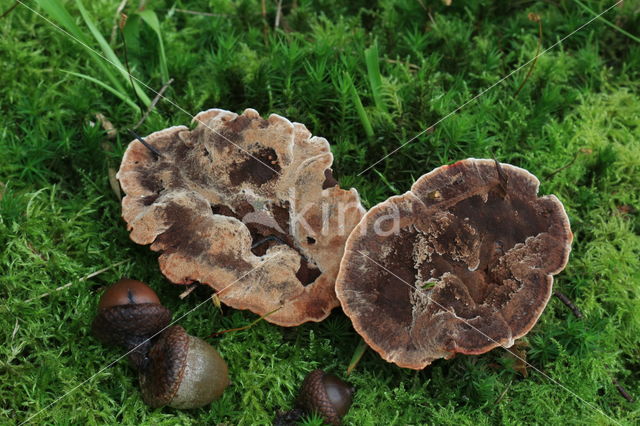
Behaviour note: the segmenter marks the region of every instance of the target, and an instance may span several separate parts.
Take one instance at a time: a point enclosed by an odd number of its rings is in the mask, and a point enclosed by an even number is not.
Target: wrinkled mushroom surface
[[[393,197],[371,209],[348,238],[335,289],[344,310],[366,342],[386,360],[407,368],[422,369],[437,358],[450,358],[456,353],[479,354],[501,345],[508,347],[530,330],[541,314],[551,295],[553,278],[567,263],[572,238],[568,218],[560,201],[553,195],[537,198],[539,181],[524,169],[490,160],[467,159],[448,166],[442,166],[423,176],[404,195]],[[395,229],[393,217],[399,218]]]
[[[333,159],[327,140],[312,136],[305,126],[273,114],[266,121],[254,110],[248,109],[241,115],[218,109],[198,113],[194,120],[198,125],[193,131],[181,125],[153,133],[143,138],[162,155],[156,155],[138,141],[131,142],[124,156],[117,176],[126,195],[122,203],[124,217],[135,243],[150,244],[152,250],[161,252],[159,259],[161,272],[175,284],[204,283],[216,289],[222,302],[239,309],[248,309],[260,315],[282,308],[268,317],[267,321],[286,326],[324,319],[338,303],[335,294],[334,285],[346,238],[364,213],[356,190],[341,190],[330,172]]]

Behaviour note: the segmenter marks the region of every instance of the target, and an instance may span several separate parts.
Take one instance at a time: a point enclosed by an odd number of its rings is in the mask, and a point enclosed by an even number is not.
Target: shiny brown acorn
[[[172,314],[168,309],[161,305],[158,296],[150,287],[140,281],[125,278],[112,285],[102,296],[98,306],[98,313],[92,324],[92,331],[95,337],[104,344],[122,346],[127,350],[130,362],[138,369],[142,368],[146,360],[146,356],[151,346],[151,338],[170,323]]]
[[[138,373],[144,401],[153,408],[167,405],[174,408],[185,409],[201,407],[220,397],[229,383],[227,364],[213,347],[199,338],[188,335],[181,326],[172,326],[162,333],[159,339],[150,349],[146,366]]]
[[[352,403],[352,399],[355,389],[350,385],[333,374],[328,374],[321,370],[313,370],[305,379],[302,385],[298,399],[297,404],[309,414],[314,413],[319,415],[328,423],[334,425],[339,425],[342,419],[349,409]]]
[[[184,409],[201,407],[220,397],[229,382],[227,365],[215,349],[201,339],[188,335],[182,327],[178,326],[167,327],[171,320],[171,312],[161,304],[155,292],[145,284],[139,281],[123,278],[107,290],[100,299],[98,313],[92,324],[92,332],[101,342],[111,345],[119,345],[130,351],[128,355],[131,362],[138,371],[144,402],[153,407],[168,406]]]

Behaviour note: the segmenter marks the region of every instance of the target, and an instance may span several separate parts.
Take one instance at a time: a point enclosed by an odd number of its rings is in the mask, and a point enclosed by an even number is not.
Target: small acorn
[[[201,407],[220,397],[229,383],[227,364],[213,347],[199,338],[188,335],[181,326],[172,326],[163,332],[160,337],[149,351],[146,366],[138,373],[144,401],[152,407],[160,407],[166,405],[174,408],[185,409]]]
[[[138,369],[142,368],[146,360],[146,356],[152,343],[150,338],[169,324],[171,320],[171,311],[161,305],[157,295],[150,287],[140,281],[129,279],[121,279],[103,294],[98,305],[98,313],[92,324],[92,331],[95,337],[103,343],[109,345],[119,345],[130,351],[135,348],[129,355],[130,362]]]
[[[353,387],[336,376],[332,374],[328,374],[321,370],[315,370],[308,374],[303,383],[300,392],[297,403],[302,408],[308,413],[316,413],[322,417],[327,423],[334,425],[340,425],[342,417],[346,414],[352,403],[352,397],[355,390]]]

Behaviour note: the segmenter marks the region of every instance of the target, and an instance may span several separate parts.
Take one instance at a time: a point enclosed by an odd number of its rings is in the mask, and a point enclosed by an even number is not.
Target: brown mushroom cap
[[[386,360],[407,368],[422,369],[438,358],[451,358],[455,353],[480,354],[499,346],[509,347],[533,327],[550,298],[554,274],[559,273],[567,263],[572,239],[568,218],[560,201],[553,195],[537,198],[539,181],[524,169],[490,160],[467,159],[448,166],[442,166],[421,177],[406,194],[390,198],[370,210],[349,237],[336,283],[336,291],[344,310],[366,342]],[[392,215],[399,217],[397,232],[392,232]]]
[[[194,120],[199,124],[193,131],[183,126],[174,127],[151,134],[144,139],[162,154],[157,156],[137,141],[130,142],[117,176],[127,196],[123,200],[123,215],[135,243],[151,245],[151,249],[162,253],[159,258],[160,268],[167,278],[176,284],[205,283],[219,291],[221,301],[237,309],[248,309],[260,315],[282,308],[266,318],[271,322],[286,326],[322,320],[339,304],[335,295],[334,285],[346,239],[364,213],[356,191],[339,189],[331,174],[332,155],[325,139],[312,136],[305,126],[273,114],[266,121],[254,110],[248,109],[241,115],[218,109],[198,113]]]

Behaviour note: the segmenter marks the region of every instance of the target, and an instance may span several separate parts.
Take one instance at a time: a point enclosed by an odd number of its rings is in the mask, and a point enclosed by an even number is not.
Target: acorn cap
[[[159,304],[153,303],[146,303],[144,304],[137,304],[113,306],[98,313],[92,324],[92,332],[94,336],[104,344],[113,345],[123,345],[129,347],[129,343],[139,341],[141,337],[150,337],[164,328],[170,323],[172,314],[170,310]]]
[[[294,326],[309,321],[321,321],[339,304],[335,295],[334,286],[346,238],[364,213],[357,191],[341,189],[332,175],[333,156],[327,139],[313,136],[304,125],[274,114],[265,120],[252,108],[239,115],[222,109],[211,109],[195,115],[196,129],[190,130],[184,126],[171,127],[145,136],[146,142],[160,152],[160,157],[137,140],[132,141],[125,152],[117,177],[126,195],[122,201],[122,216],[127,223],[131,239],[160,253],[159,263],[162,273],[172,282],[178,284],[203,283],[215,288],[222,302],[237,309],[248,309],[259,315],[267,315],[264,320],[283,326]]]
[[[336,284],[336,292],[344,311],[364,340],[386,360],[402,367],[422,369],[438,358],[450,358],[457,353],[480,354],[499,346],[509,347],[532,328],[544,309],[552,293],[553,276],[565,267],[570,253],[572,237],[568,218],[561,202],[554,195],[538,196],[539,180],[525,169],[487,159],[469,159],[440,167],[418,179],[407,194],[393,197],[371,209],[353,231],[348,239]]]
[[[113,285],[101,296],[98,308],[98,312],[92,324],[92,332],[103,344],[123,345],[128,348],[134,347],[161,330],[168,325],[171,319],[171,311],[161,305],[158,296],[150,287],[140,281],[124,278]]]
[[[162,333],[159,340],[153,345],[148,354],[149,361],[146,367],[140,371],[139,378],[144,402],[153,407],[168,405],[175,408],[186,409],[201,407],[220,397],[229,383],[227,365],[214,348],[202,340],[193,336],[188,335],[181,326],[172,326]]]
[[[334,425],[339,425],[343,416],[347,413],[351,405],[354,388],[334,375],[328,374],[321,370],[313,370],[305,379],[302,385],[297,403],[309,413],[316,413],[322,417],[327,422]]]

